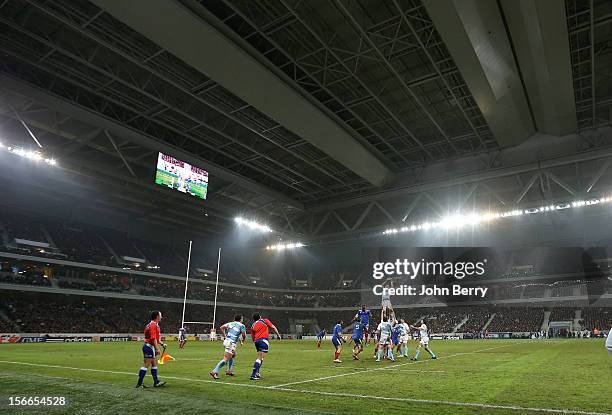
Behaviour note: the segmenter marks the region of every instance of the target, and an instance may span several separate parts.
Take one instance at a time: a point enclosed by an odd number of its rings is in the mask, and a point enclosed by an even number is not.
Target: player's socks
[[[154,385],[159,383],[157,368],[157,366],[152,366],[151,369],[151,373],[154,381]]]
[[[228,364],[227,372],[232,372],[233,362],[234,364],[234,359],[233,357],[229,359]]]
[[[145,367],[141,367],[139,373],[139,377],[138,381],[137,386],[141,386],[145,377],[147,372],[147,368]]]
[[[262,362],[260,359],[256,359],[254,363],[251,378],[255,378],[257,375],[262,364]]]
[[[435,354],[431,351],[430,350],[426,350],[430,355],[433,358],[431,359],[435,359],[437,358]]]
[[[377,360],[380,360],[382,356],[383,352],[383,350],[384,349],[380,348],[378,350]]]
[[[419,348],[416,352],[415,357],[414,355],[415,360],[419,358],[420,353],[420,349]]]
[[[337,351],[335,353],[335,358],[336,360],[339,359],[340,353],[341,352]]]
[[[213,370],[214,373],[218,373],[222,367],[226,364],[225,360],[221,359],[223,360],[220,360]]]

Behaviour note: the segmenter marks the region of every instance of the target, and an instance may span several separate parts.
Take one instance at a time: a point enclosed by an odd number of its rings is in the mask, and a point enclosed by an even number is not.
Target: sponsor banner
[[[37,343],[46,342],[48,338],[44,337],[19,337],[19,340],[18,338],[17,343]]]
[[[46,342],[54,343],[65,342],[92,342],[93,338],[90,336],[68,336],[64,337],[46,337]]]
[[[132,341],[132,337],[130,336],[101,336],[98,341],[105,342],[123,342]]]
[[[20,336],[7,335],[3,335],[1,336],[0,337],[0,343],[17,343],[20,338]]]

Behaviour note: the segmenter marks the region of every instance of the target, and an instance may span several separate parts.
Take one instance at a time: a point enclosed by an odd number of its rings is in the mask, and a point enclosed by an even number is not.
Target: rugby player
[[[388,321],[392,321],[394,318],[394,311],[391,302],[389,291],[388,289],[384,289],[381,298],[381,304],[382,308],[381,317],[382,322],[382,316],[386,316],[388,319]],[[383,283],[383,287],[388,288],[393,288],[393,280],[388,280],[387,282]]]
[[[326,334],[326,330],[324,327],[317,335],[317,348],[320,348],[321,344],[321,341],[325,338]]]
[[[179,342],[179,349],[183,349],[187,341],[186,334],[186,329],[185,327],[181,327],[179,330],[178,338]]]
[[[165,385],[166,381],[159,381],[157,369],[156,356],[161,355],[159,348],[160,345],[165,348],[167,344],[161,343],[161,332],[159,324],[162,319],[162,313],[159,311],[153,311],[151,314],[151,321],[146,326],[144,332],[144,343],[142,348],[144,359],[144,365],[140,368],[138,382],[135,388],[147,388],[143,383],[143,381],[149,366],[151,366],[151,372],[154,382],[154,387],[160,387]]]
[[[354,360],[359,360],[359,355],[363,350],[363,346],[362,339],[364,335],[364,326],[365,327],[359,317],[354,318],[354,331],[352,337],[352,339],[355,345],[354,346],[352,355]],[[366,329],[365,333],[367,333]]]
[[[252,315],[254,322],[251,327],[251,336],[258,354],[258,356],[254,363],[252,374],[250,378],[252,380],[260,380],[260,369],[263,363],[263,359],[266,353],[268,353],[269,347],[269,329],[273,330],[279,340],[281,340],[281,336],[274,324],[267,319],[262,318],[260,314],[256,313]]]
[[[420,337],[420,341],[417,347],[415,355],[411,360],[415,361],[419,359],[420,351],[422,346],[430,355],[432,359],[437,359],[437,356],[430,350],[429,345],[429,339],[428,330],[424,320],[421,321],[419,326],[409,326],[414,330],[418,330]]]
[[[214,379],[218,379],[218,371],[227,363],[228,366],[226,372],[226,376],[233,376],[233,371],[232,371],[235,355],[236,357],[236,347],[238,340],[242,346],[246,337],[246,329],[243,323],[243,315],[235,315],[234,321],[226,323],[220,327],[220,329],[224,338],[223,344],[224,350],[224,356],[218,363],[210,374]]]
[[[377,330],[378,342],[378,346],[377,357],[376,361],[379,363],[384,352],[386,354],[390,343],[390,339],[392,330],[392,326],[388,321],[388,317],[384,316],[381,322],[378,326]],[[393,360],[392,353],[390,360]]]
[[[401,339],[401,346],[402,348],[400,356],[403,357],[408,357],[408,343],[410,339],[410,326],[405,322],[404,318],[400,319],[400,324],[403,328],[402,333],[403,331],[403,335]]]
[[[356,320],[358,318],[362,325],[363,326],[362,331],[364,333],[365,337],[365,344],[366,346],[369,342],[369,321],[372,316],[371,312],[364,304],[361,309],[362,310],[358,310],[357,314],[355,316]]]
[[[334,363],[341,363],[340,356],[342,349],[342,344],[346,341],[341,336],[343,320],[339,320],[336,324],[333,331],[332,339],[332,343],[335,348],[335,354]]]

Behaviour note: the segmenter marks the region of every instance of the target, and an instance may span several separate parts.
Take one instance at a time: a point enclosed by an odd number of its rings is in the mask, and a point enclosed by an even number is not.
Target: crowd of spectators
[[[581,321],[583,327],[588,330],[593,330],[596,328],[601,331],[602,330],[608,330],[612,329],[612,308],[592,307],[587,307],[582,310]]]
[[[466,315],[468,316],[468,320],[463,324],[459,331],[472,333],[473,332],[480,332],[490,318],[492,314],[491,308],[485,307],[471,307],[466,310]]]
[[[488,332],[534,332],[540,330],[543,322],[544,314],[544,309],[535,307],[531,308],[525,307],[506,307],[504,308],[497,308],[494,310],[496,314],[495,316],[487,328]]]
[[[0,295],[0,332],[57,333],[140,333],[147,322],[149,310],[160,309],[164,316],[162,325],[163,333],[174,333],[178,330],[182,313],[182,302],[163,302],[95,297],[63,296],[41,293],[21,293],[17,296]],[[434,308],[397,309],[397,318],[404,318],[408,324],[414,324],[423,319],[432,333],[451,333],[464,317],[469,318],[457,331],[463,333],[483,333],[483,327],[494,312],[495,316],[487,328],[486,332],[539,332],[545,311],[539,308],[519,307],[495,307],[489,308],[471,307],[443,307]],[[312,326],[306,325],[303,329],[303,334],[313,334],[315,325],[330,330],[338,320],[342,320],[346,329],[350,331],[351,323],[358,308],[331,313],[306,309],[298,311],[272,310],[261,308],[219,306],[217,310],[217,323],[228,321],[237,313],[243,314],[248,327],[252,312],[258,310],[273,321],[281,332],[289,333],[291,320],[312,321]],[[588,330],[609,330],[612,325],[612,308],[583,308],[584,327]],[[187,304],[186,314],[190,320],[212,321],[212,306]],[[552,315],[561,320],[565,320],[576,312],[574,308],[555,308]],[[187,328],[190,333],[206,333],[211,327],[195,325]],[[378,310],[374,310],[370,328],[375,330],[380,318]]]
[[[573,321],[575,317],[576,312],[576,308],[564,307],[556,307],[551,310],[551,313],[549,319],[550,322],[557,321]]]
[[[0,272],[0,283],[11,284],[36,285],[34,286],[50,286],[51,282],[49,278],[43,274],[35,273],[23,273],[23,274],[1,271]]]
[[[15,238],[44,243],[49,243],[43,232],[39,223],[33,222],[24,217],[18,215],[3,213],[0,222],[11,238]]]
[[[52,235],[53,240],[60,252],[66,255],[67,259],[78,262],[108,266],[113,264],[112,255],[99,237],[80,228],[57,225],[48,225],[50,234]]]

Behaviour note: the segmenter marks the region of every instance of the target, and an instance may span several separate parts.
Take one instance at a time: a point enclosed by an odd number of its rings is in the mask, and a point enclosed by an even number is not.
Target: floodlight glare
[[[57,164],[56,160],[49,158],[45,157],[42,153],[36,151],[32,151],[26,150],[22,148],[11,146],[5,146],[0,142],[0,150],[6,149],[9,153],[31,160],[35,162],[43,162],[52,166],[56,166]]]
[[[272,230],[269,226],[265,225],[240,217],[237,217],[233,220],[239,225],[248,227],[250,229],[257,230],[259,231],[269,233],[267,232],[272,232]]]
[[[612,197],[606,195],[606,197],[587,199],[589,200],[578,200],[570,202],[562,202],[545,206],[533,207],[525,209],[518,209],[502,212],[489,212],[465,214],[455,214],[444,217],[438,221],[415,224],[398,228],[388,228],[381,233],[384,235],[391,235],[399,233],[414,232],[418,230],[426,230],[438,228],[448,229],[466,226],[474,226],[483,222],[489,222],[501,218],[516,217],[524,215],[541,214],[546,214],[550,212],[572,208],[578,208],[586,206],[593,206],[612,202]]]
[[[266,247],[266,250],[272,250],[283,251],[281,250],[300,248],[305,246],[303,243],[299,242],[295,243],[292,242],[284,244],[280,243],[281,244],[270,245]]]

